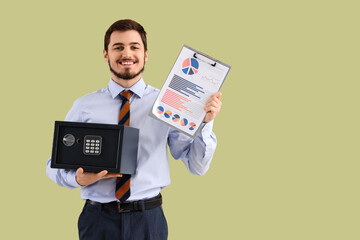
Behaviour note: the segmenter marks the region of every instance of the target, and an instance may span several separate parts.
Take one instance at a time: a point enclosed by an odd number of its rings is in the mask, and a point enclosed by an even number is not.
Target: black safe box
[[[86,123],[59,121],[55,121],[54,137],[53,144],[51,164],[51,168],[74,169],[81,167],[86,171],[97,172],[106,170],[110,173],[135,174],[137,165],[137,155],[138,149],[139,129],[121,125]]]

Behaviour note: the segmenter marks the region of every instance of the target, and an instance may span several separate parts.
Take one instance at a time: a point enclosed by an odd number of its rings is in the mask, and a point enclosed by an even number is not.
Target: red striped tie
[[[123,202],[127,200],[130,196],[130,179],[131,175],[129,174],[123,174],[123,177],[118,178],[116,186],[115,193],[116,198],[120,200],[120,202]],[[120,94],[121,100],[122,98],[122,103],[119,116],[119,124],[129,126],[130,120],[130,105],[129,101],[131,92],[129,90],[128,92],[122,91]]]

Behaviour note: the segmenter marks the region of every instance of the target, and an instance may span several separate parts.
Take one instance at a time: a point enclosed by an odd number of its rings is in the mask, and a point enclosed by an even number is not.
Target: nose
[[[121,57],[127,59],[125,58],[130,58],[131,56],[131,51],[129,47],[125,47],[122,52]]]

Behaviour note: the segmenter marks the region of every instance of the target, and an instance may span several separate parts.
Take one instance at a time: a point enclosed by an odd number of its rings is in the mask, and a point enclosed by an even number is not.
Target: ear
[[[145,62],[147,62],[148,58],[148,50],[146,50],[144,56],[145,54]]]
[[[106,50],[104,49],[103,51],[104,59],[107,63],[108,61],[108,54]]]

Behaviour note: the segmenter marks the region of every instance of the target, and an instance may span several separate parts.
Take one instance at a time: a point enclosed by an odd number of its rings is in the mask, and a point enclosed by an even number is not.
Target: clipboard
[[[193,138],[196,136],[206,115],[204,108],[206,102],[212,94],[219,91],[231,68],[231,66],[192,48],[184,44],[155,102],[149,115],[154,118],[168,125]]]

